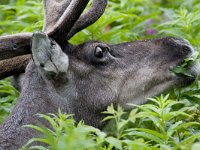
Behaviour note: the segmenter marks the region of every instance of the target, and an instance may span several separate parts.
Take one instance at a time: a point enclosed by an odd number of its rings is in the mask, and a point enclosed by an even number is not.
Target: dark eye
[[[109,48],[107,47],[102,48],[102,47],[97,46],[95,50],[95,57],[100,58],[98,59],[104,58],[107,54],[107,53],[109,50]]]

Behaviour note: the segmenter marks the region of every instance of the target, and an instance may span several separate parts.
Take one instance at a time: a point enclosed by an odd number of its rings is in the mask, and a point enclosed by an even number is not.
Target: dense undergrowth
[[[134,105],[130,113],[125,112],[120,106],[114,109],[112,105],[108,107],[107,111],[103,112],[109,116],[104,119],[105,122],[111,120],[113,126],[105,131],[100,130],[86,125],[82,122],[76,124],[72,115],[64,114],[59,111],[57,115],[53,114],[39,114],[38,116],[48,120],[52,126],[51,130],[46,128],[29,125],[27,126],[35,129],[43,133],[44,137],[36,139],[31,139],[23,149],[27,149],[32,141],[39,141],[49,145],[49,149],[90,150],[96,149],[101,150],[121,149],[134,150],[143,150],[160,149],[169,150],[173,149],[178,150],[196,150],[200,149],[200,91],[200,82],[198,79],[193,85],[180,89],[175,89],[155,98],[149,100],[149,103],[140,106]],[[198,58],[198,53],[200,50],[200,0],[181,0],[177,1],[169,0],[109,0],[109,4],[105,13],[96,23],[79,33],[71,39],[71,43],[80,43],[89,40],[100,40],[110,43],[114,43],[167,36],[173,36],[185,38],[194,46]],[[0,35],[22,32],[41,30],[43,22],[42,10],[43,10],[41,0],[2,0],[0,3]],[[10,112],[19,94],[10,84],[9,80],[2,80],[0,83],[0,122],[2,122]],[[176,73],[185,73],[183,67],[179,67]],[[37,147],[32,147],[32,149],[47,149],[39,146]]]

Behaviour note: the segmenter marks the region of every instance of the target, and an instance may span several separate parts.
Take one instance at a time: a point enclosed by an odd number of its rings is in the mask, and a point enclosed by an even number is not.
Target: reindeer
[[[141,104],[146,102],[145,98],[153,96],[174,87],[187,85],[193,82],[196,78],[197,72],[192,65],[189,69],[193,77],[171,75],[170,69],[176,67],[185,59],[192,55],[193,48],[189,43],[182,39],[170,37],[140,41],[123,43],[115,45],[111,45],[97,41],[91,41],[83,43],[79,45],[73,45],[68,42],[70,38],[83,29],[97,21],[103,13],[107,4],[107,0],[94,0],[89,10],[83,13],[83,11],[90,0],[44,0],[45,16],[44,28],[42,32],[28,33],[23,33],[5,36],[0,37],[0,79],[10,76],[15,75],[16,86],[20,87],[21,92],[20,97],[15,107],[10,115],[0,128],[0,149],[13,150],[18,149],[23,145],[31,138],[39,136],[37,132],[27,128],[23,128],[22,125],[32,124],[36,125],[41,123],[48,126],[47,122],[36,117],[35,114],[40,113],[57,113],[59,108],[66,113],[74,114],[77,121],[83,119],[85,123],[99,128],[103,126],[100,122],[103,116],[101,112],[105,110],[111,103],[115,106],[119,104],[128,110],[127,103]]]

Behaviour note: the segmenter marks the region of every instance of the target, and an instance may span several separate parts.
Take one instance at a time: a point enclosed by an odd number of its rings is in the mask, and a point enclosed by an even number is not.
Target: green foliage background
[[[134,109],[128,114],[119,106],[116,110],[111,105],[105,113],[109,115],[103,121],[111,121],[113,126],[105,131],[101,131],[92,127],[86,125],[82,122],[76,125],[72,116],[59,112],[58,115],[51,114],[45,115],[40,114],[39,116],[49,121],[52,125],[52,129],[44,128],[30,125],[26,126],[36,129],[43,133],[44,137],[36,139],[31,139],[27,145],[22,149],[31,149],[29,144],[34,141],[39,141],[48,144],[50,149],[69,149],[73,150],[80,149],[98,149],[102,150],[121,149],[133,150],[144,149],[164,149],[169,150],[173,149],[182,150],[192,149],[195,150],[200,149],[200,117],[199,113],[200,103],[200,82],[198,79],[195,83],[188,87],[180,89],[175,89],[153,99],[150,99],[148,104],[137,106],[134,105]],[[176,1],[172,0],[110,0],[105,13],[95,24],[82,31],[72,38],[71,42],[77,44],[89,40],[99,40],[111,43],[117,43],[142,39],[162,37],[167,35],[185,38],[193,45],[197,53],[200,51],[200,0],[180,0]],[[22,32],[33,32],[41,29],[43,22],[43,8],[41,0],[0,0],[0,35],[3,35]],[[0,121],[1,123],[10,112],[19,94],[10,84],[7,79],[0,81]],[[32,147],[38,149],[47,149],[42,146]]]

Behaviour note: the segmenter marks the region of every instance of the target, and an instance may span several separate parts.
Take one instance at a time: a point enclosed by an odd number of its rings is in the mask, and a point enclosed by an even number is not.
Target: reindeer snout
[[[167,48],[168,49],[168,53],[170,53],[176,57],[183,58],[189,57],[190,56],[194,53],[194,49],[190,43],[186,40],[181,38],[167,37],[165,38],[163,38],[162,41],[163,46]]]
[[[174,44],[177,45],[180,51],[184,54],[189,55],[193,53],[194,53],[194,49],[187,40],[180,38],[172,38],[172,42],[176,43]]]

